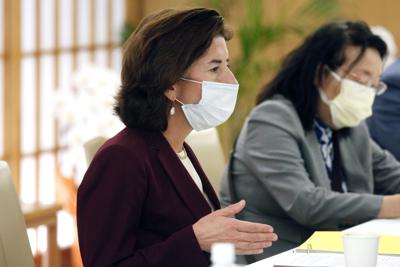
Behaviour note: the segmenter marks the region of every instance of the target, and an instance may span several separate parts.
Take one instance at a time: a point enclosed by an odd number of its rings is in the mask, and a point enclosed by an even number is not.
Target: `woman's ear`
[[[175,84],[173,85],[164,92],[164,94],[170,101],[174,102],[176,99],[176,94],[177,88],[176,90],[176,86]]]
[[[320,65],[317,66],[315,73],[315,77],[314,84],[315,84],[317,88],[326,88],[324,87],[328,84],[330,77],[327,75],[328,73],[325,66],[320,64]]]

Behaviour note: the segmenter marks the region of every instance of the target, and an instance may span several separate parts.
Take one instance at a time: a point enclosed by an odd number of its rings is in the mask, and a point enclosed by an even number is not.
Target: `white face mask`
[[[346,78],[342,78],[333,71],[329,70],[333,77],[341,83],[340,93],[333,99],[329,100],[325,93],[320,89],[319,89],[321,100],[329,106],[333,124],[339,129],[345,127],[353,127],[358,125],[363,120],[372,115],[372,107],[376,93],[372,87],[367,86]]]
[[[182,109],[189,123],[194,130],[199,131],[217,126],[226,121],[232,114],[236,103],[239,85],[240,84],[231,84],[207,81],[201,82],[184,78],[180,78],[183,80],[202,84],[201,91],[202,89],[202,97],[199,103],[195,104],[185,104],[178,100],[176,101],[182,104]]]

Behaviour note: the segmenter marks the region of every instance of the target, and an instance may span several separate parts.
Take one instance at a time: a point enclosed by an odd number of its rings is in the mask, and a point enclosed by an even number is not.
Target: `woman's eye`
[[[215,67],[210,70],[210,71],[214,73],[218,71],[219,69],[219,67]]]

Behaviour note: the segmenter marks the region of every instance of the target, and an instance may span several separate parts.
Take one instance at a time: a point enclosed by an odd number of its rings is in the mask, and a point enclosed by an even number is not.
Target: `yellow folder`
[[[343,232],[337,231],[316,231],[311,237],[300,246],[299,245],[298,249],[311,250],[330,251],[335,252],[343,252],[343,247],[342,238]],[[388,236],[384,235],[380,236],[379,247],[379,254],[400,254],[400,236]]]

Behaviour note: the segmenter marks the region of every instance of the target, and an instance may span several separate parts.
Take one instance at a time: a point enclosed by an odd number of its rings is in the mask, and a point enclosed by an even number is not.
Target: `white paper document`
[[[295,252],[294,250],[279,254],[270,258],[248,265],[248,267],[271,267],[276,266],[289,267],[345,267],[344,259],[344,255],[342,253],[312,252],[309,253],[305,252]],[[377,267],[400,267],[400,256],[395,256],[379,255],[378,258]]]

